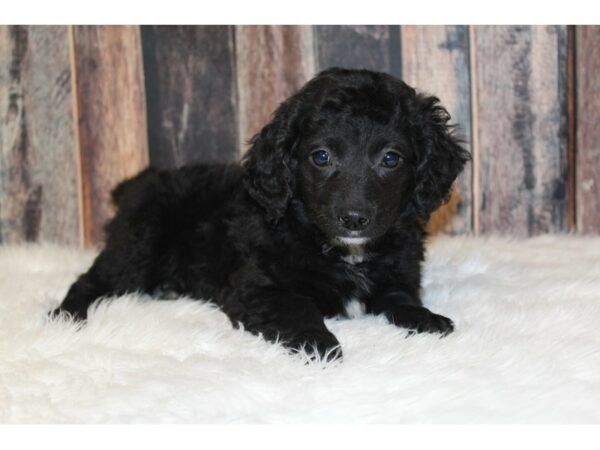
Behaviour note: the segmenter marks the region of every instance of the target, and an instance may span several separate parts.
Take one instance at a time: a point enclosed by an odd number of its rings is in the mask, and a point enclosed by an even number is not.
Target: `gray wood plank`
[[[314,31],[317,67],[319,71],[333,66],[346,68],[365,69],[387,72],[399,76],[400,58],[400,42],[397,27],[384,25],[337,25],[333,26],[314,26]]]
[[[476,72],[474,111],[476,115],[479,165],[475,169],[481,191],[476,200],[477,223],[480,233],[502,233],[522,236],[566,231],[568,224],[567,189],[568,182],[567,155],[566,68],[566,26],[475,26],[473,30],[473,68]]]
[[[175,167],[195,161],[212,162],[230,162],[238,159],[235,105],[236,97],[234,26],[144,26],[142,27],[150,154],[151,165],[159,167]]]
[[[0,26],[0,242],[47,241],[80,246],[82,239],[78,150],[73,113],[74,103],[68,26]]]

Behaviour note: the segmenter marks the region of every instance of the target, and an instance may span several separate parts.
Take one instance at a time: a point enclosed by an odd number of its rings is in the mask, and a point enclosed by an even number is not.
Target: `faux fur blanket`
[[[289,356],[283,348],[242,331],[233,329],[225,315],[208,303],[186,299],[171,301],[152,301],[132,294],[98,306],[84,328],[66,321],[50,322],[44,314],[59,303],[77,274],[87,269],[95,253],[47,245],[0,247],[0,422],[28,422],[236,422],[240,423],[301,422],[403,423],[410,422],[600,422],[600,238],[547,236],[523,241],[497,238],[438,238],[429,247],[424,280],[424,299],[426,306],[455,320],[456,332],[441,340],[435,335],[410,335],[380,317],[360,316],[352,320],[328,320],[327,325],[338,337],[344,349],[344,363],[305,363],[306,355]]]

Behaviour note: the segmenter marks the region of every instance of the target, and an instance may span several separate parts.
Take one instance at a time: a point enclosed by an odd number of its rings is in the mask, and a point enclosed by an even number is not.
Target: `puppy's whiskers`
[[[326,255],[334,248],[334,246],[330,244],[324,243],[321,250],[321,254]]]

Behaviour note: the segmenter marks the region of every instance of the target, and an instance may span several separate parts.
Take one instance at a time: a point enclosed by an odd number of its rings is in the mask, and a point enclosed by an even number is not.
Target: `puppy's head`
[[[264,208],[270,222],[275,223],[282,217],[292,201],[300,214],[320,229],[329,240],[348,243],[361,243],[381,236],[394,225],[399,215],[412,215],[426,224],[431,213],[449,196],[452,184],[470,156],[451,134],[452,127],[448,125],[449,115],[436,98],[418,94],[404,83],[388,75],[364,70],[347,70],[334,68],[320,73],[277,109],[272,120],[252,141],[252,146],[244,160],[246,170],[245,185],[250,195]]]

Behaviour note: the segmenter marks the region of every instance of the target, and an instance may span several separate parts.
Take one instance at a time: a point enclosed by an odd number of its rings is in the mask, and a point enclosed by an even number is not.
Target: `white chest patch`
[[[348,251],[348,255],[343,256],[342,259],[346,262],[350,264],[357,264],[363,262],[365,259],[365,254],[364,247],[368,239],[366,238],[338,237],[336,240],[338,244],[342,244]]]
[[[364,254],[352,254],[342,257],[342,259],[346,262],[350,264],[355,264],[363,262],[364,258]]]
[[[345,310],[347,318],[355,318],[360,317],[365,315],[365,306],[362,302],[357,299],[352,299],[347,301],[345,305]]]

